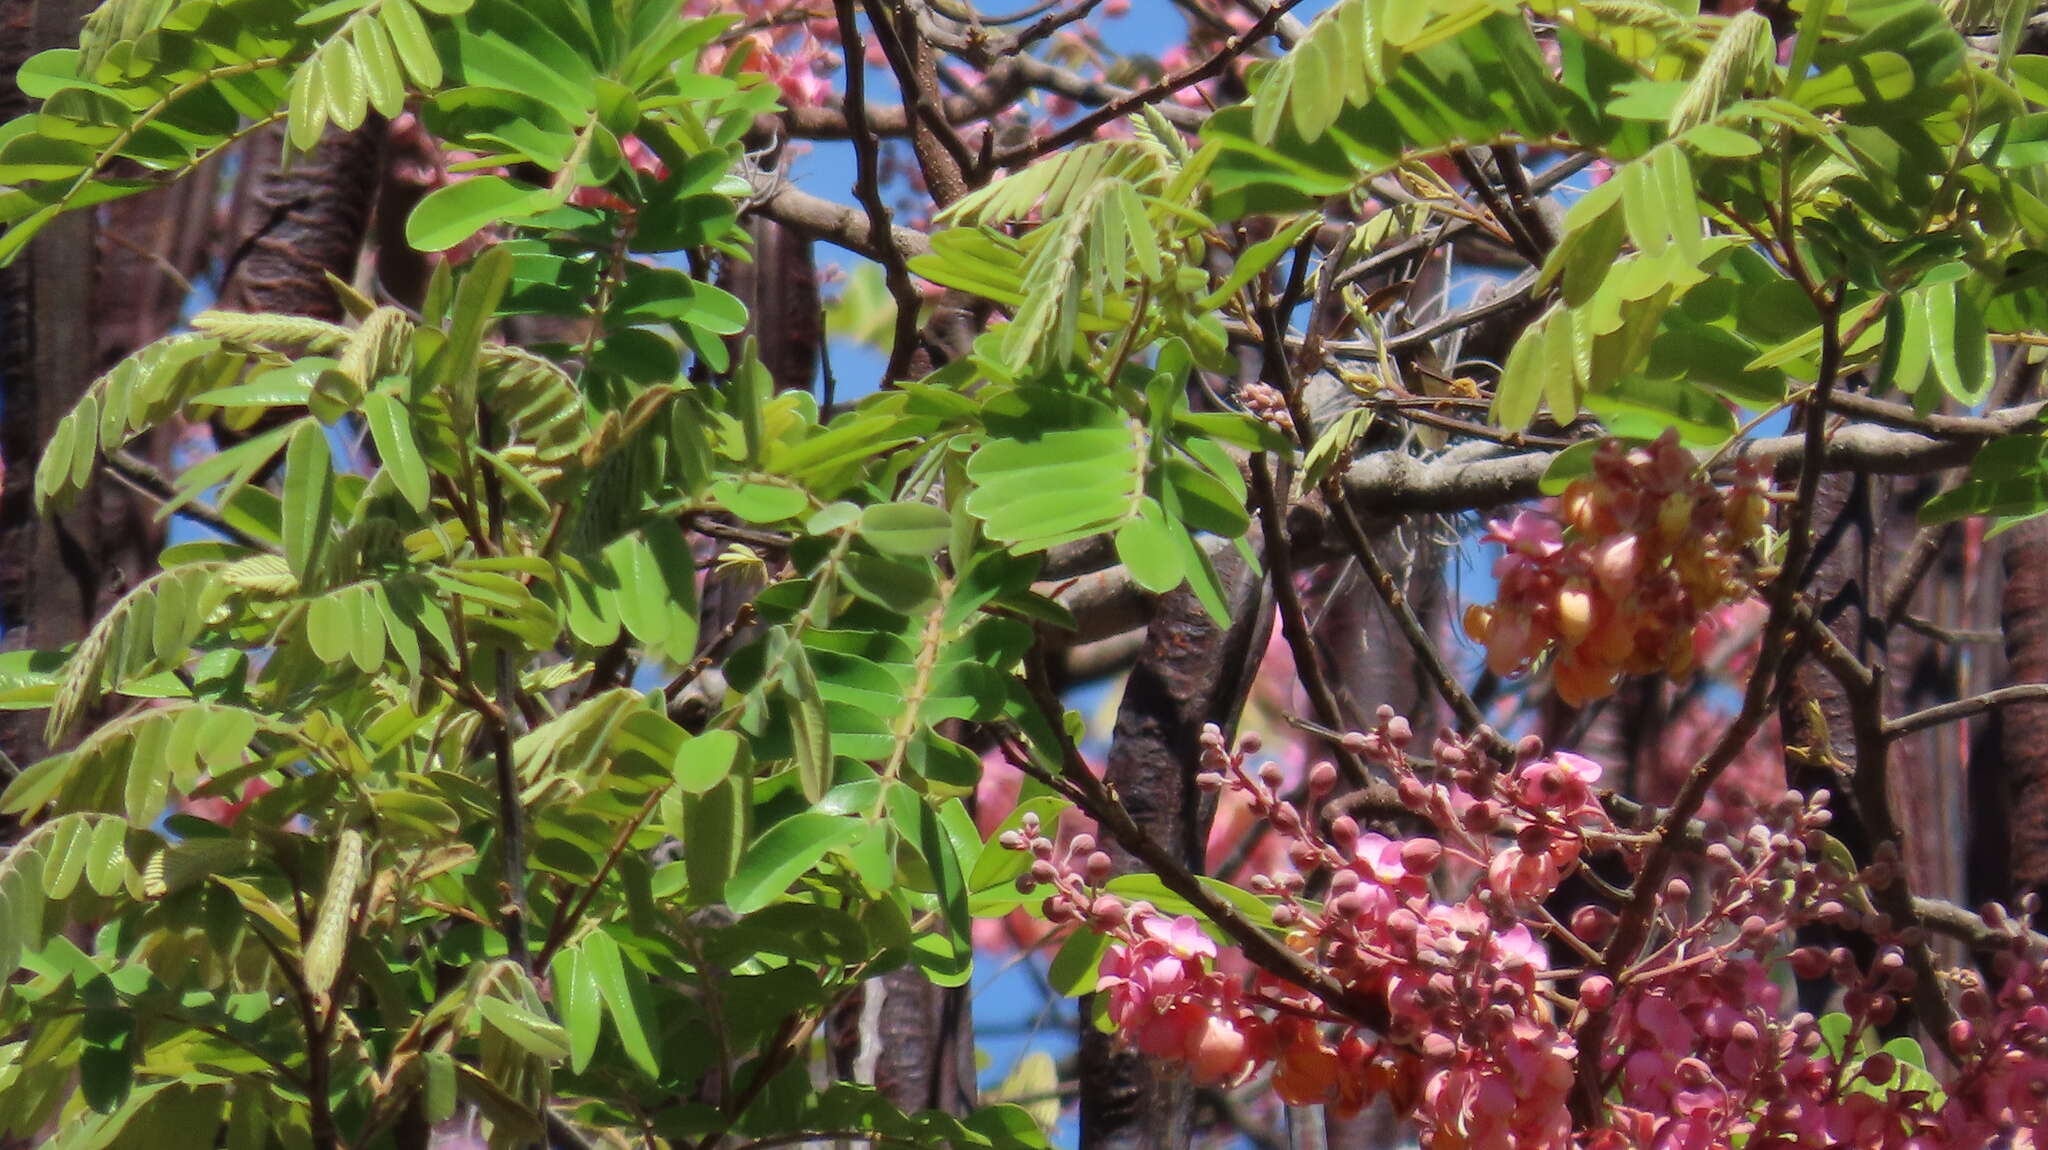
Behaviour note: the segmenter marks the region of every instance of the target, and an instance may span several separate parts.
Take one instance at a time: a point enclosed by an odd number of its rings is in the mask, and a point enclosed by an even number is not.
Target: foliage
[[[1345,741],[1443,839],[1322,830],[1214,744],[1210,766],[1333,880],[1327,902],[1305,896],[1299,871],[1249,891],[1175,872],[1111,879],[1088,851],[1062,870],[1035,822],[1075,803],[1112,835],[1130,818],[1085,767],[1044,677],[1047,650],[1078,622],[1041,578],[1047,552],[1103,537],[1143,592],[1186,590],[1219,622],[1232,615],[1219,555],[1285,583],[1271,465],[1306,454],[1328,513],[1349,517],[1343,462],[1373,427],[1357,407],[1413,398],[1389,313],[1356,282],[1376,249],[1476,226],[1529,265],[1505,294],[1526,314],[1502,364],[1455,378],[1493,417],[1465,434],[1661,442],[1560,453],[1553,486],[1656,460],[1655,499],[1608,517],[1662,539],[1601,587],[1626,604],[1642,571],[1713,560],[1712,581],[1559,694],[1580,703],[1630,674],[1690,668],[1694,622],[1718,604],[1761,592],[1782,636],[1810,554],[1811,486],[1779,536],[1764,540],[1757,468],[1723,514],[1711,467],[1746,448],[1762,415],[1793,407],[1818,430],[1852,374],[1899,420],[1984,407],[2016,345],[2039,344],[2048,217],[2048,78],[2002,40],[1973,44],[1931,0],[1809,0],[1783,63],[1767,21],[1645,1],[1338,0],[1285,55],[1248,69],[1249,96],[1188,137],[1148,98],[1120,136],[1058,149],[947,204],[908,271],[1003,313],[963,356],[837,409],[775,386],[711,262],[749,259],[743,213],[769,210],[748,137],[779,96],[732,46],[733,21],[662,0],[107,0],[74,48],[42,53],[20,72],[37,110],[0,129],[0,254],[12,258],[51,218],[159,187],[272,123],[301,151],[372,116],[412,115],[459,162],[403,224],[415,250],[447,253],[416,311],[338,285],[350,322],[212,312],[123,360],[62,421],[33,479],[39,506],[59,511],[144,433],[182,418],[240,437],[174,478],[162,511],[201,516],[218,537],[173,547],[73,648],[7,664],[0,704],[46,710],[55,753],[12,778],[0,808],[31,826],[0,867],[0,1132],[87,1150],[166,1130],[197,1145],[369,1147],[473,1105],[500,1147],[554,1138],[557,1123],[702,1147],[834,1138],[1008,1150],[1044,1140],[1021,1107],[910,1115],[860,1086],[812,1083],[809,1044],[825,1012],[866,979],[905,968],[952,987],[972,976],[972,921],[1012,913],[1035,882],[1060,891],[1038,914],[1093,925],[1052,968],[1062,989],[1103,990],[1127,1039],[1225,1083],[1272,1064],[1287,1101],[1354,1107],[1377,1089],[1415,1100],[1431,1147],[1849,1141],[1827,1122],[1873,1121],[1891,1146],[2043,1120],[2033,1095],[2000,1103],[1999,1059],[2041,1037],[2017,990],[1964,1019],[1945,1109],[1906,1070],[1870,1116],[1857,1109],[1899,1054],[1812,1053],[1831,1023],[1784,1022],[1765,987],[1783,928],[1831,918],[1889,885],[1816,865],[1826,813],[1807,795],[1701,857],[1740,872],[1701,913],[1540,922],[1535,910],[1595,848],[1622,851],[1654,910],[1692,791],[1655,837],[1614,823],[1573,756],[1501,748],[1484,728],[1442,742],[1427,779],[1389,723]],[[2022,518],[2048,510],[2043,432],[2019,419],[1926,514]],[[1503,646],[1498,671],[1529,671],[1585,621],[1588,562],[1520,588],[1551,631]],[[968,805],[992,746],[1030,773],[1031,834],[985,840]],[[1752,1033],[1687,1061],[1655,1016],[1655,998],[1739,1014]],[[1516,148],[1603,172],[1559,220],[1528,199]],[[1850,1027],[1882,1025],[1890,976],[1925,946],[1896,919]],[[741,613],[708,612],[702,572],[756,563],[769,581]],[[566,320],[576,339],[516,347],[498,334],[517,316]],[[1616,524],[1567,510],[1573,557],[1612,547]],[[1262,357],[1259,402],[1210,400],[1251,350]],[[1480,875],[1453,899],[1428,891],[1439,848]],[[1302,398],[1319,374],[1360,391],[1335,419]],[[1729,1045],[1787,1051],[1775,1093]],[[1217,972],[1219,937],[1260,964],[1252,983]],[[1432,163],[1448,159],[1486,183],[1482,213]],[[1552,970],[1542,942],[1573,950],[1584,970]]]

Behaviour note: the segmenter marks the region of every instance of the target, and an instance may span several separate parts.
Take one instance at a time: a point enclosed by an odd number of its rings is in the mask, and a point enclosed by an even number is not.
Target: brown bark
[[[352,280],[367,232],[378,188],[386,124],[374,114],[354,132],[330,132],[311,152],[288,167],[276,163],[264,173],[225,269],[219,306],[226,310],[285,313],[338,321],[345,314],[325,275]],[[266,146],[251,150],[264,157]]]
[[[766,217],[754,216],[745,221],[753,242],[753,262],[727,261],[723,286],[747,305],[761,360],[775,382],[775,390],[811,390],[818,379],[822,337],[822,314],[811,240],[795,230]]]
[[[1859,475],[1831,474],[1821,479],[1814,511],[1815,546],[1812,575],[1806,590],[1819,618],[1848,650],[1866,663],[1874,645],[1870,614],[1877,594],[1872,566],[1878,552],[1877,527],[1869,479]],[[1849,790],[1857,761],[1849,699],[1839,683],[1813,659],[1802,659],[1779,704],[1788,786],[1807,794],[1824,787],[1831,792],[1832,832],[1859,862],[1868,862],[1870,845]],[[1831,927],[1815,926],[1801,929],[1801,942],[1819,945],[1847,945],[1863,960],[1871,942],[1861,934],[1842,935]],[[1802,1006],[1813,1010],[1830,988],[1823,982],[1801,985]]]
[[[1440,718],[1436,693],[1379,596],[1372,591],[1353,564],[1338,565],[1343,581],[1326,597],[1314,630],[1318,647],[1328,655],[1330,675],[1344,713],[1369,724],[1378,706],[1387,705],[1410,720],[1418,732],[1432,731]],[[1411,521],[1406,528],[1417,533],[1413,557],[1397,545],[1396,532],[1386,532],[1385,545],[1374,548],[1391,571],[1411,571],[1404,593],[1424,623],[1434,625],[1445,605],[1441,547],[1421,534]],[[1408,1132],[1402,1119],[1384,1095],[1358,1114],[1346,1118],[1325,1110],[1322,1135],[1325,1150],[1382,1150],[1399,1144]]]
[[[99,228],[92,214],[79,211],[54,220],[0,276],[0,467],[0,636],[0,648],[54,650],[83,636],[93,620],[133,581],[153,566],[157,536],[145,510],[127,492],[102,479],[91,484],[66,515],[46,521],[33,506],[33,476],[49,434],[102,369],[127,352],[141,335],[135,302],[97,292],[94,252]],[[21,62],[41,49],[75,42],[79,22],[91,4],[75,0],[0,0],[0,120],[26,113],[30,103],[12,81]],[[22,765],[45,754],[39,713],[0,714],[0,752]],[[120,343],[99,338],[101,329],[123,332]],[[117,308],[102,319],[102,306]]]
[[[1978,765],[1996,771],[2003,783],[2004,808],[2007,813],[2011,886],[2014,894],[2028,890],[2048,891],[2048,703],[2021,703],[1999,711],[1998,758]],[[2048,682],[2048,520],[2035,520],[2013,529],[2006,537],[2004,589],[2001,610],[2009,682]]]
[[[1209,722],[1233,730],[1270,630],[1271,609],[1261,583],[1231,554],[1218,568],[1231,594],[1233,623],[1219,627],[1184,588],[1163,596],[1141,655],[1128,680],[1116,721],[1105,777],[1140,827],[1199,872],[1210,815],[1195,787],[1202,727]],[[1180,1069],[1123,1048],[1088,1022],[1084,1004],[1080,1056],[1081,1144],[1084,1150],[1181,1150],[1192,1137],[1194,1092]],[[1144,869],[1119,844],[1104,844],[1120,872]]]

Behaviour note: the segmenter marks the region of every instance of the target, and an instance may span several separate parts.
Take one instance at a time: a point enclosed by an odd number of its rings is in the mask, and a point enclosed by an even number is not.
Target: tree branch
[[[2008,686],[1921,710],[1883,723],[1883,734],[1886,740],[1896,740],[1932,727],[1982,714],[2003,706],[2024,702],[2048,700],[2048,683],[2027,683]]]

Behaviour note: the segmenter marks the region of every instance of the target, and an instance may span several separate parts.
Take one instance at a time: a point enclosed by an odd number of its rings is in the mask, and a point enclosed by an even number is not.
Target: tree
[[[1337,0],[1305,26],[1282,4],[1186,5],[1190,34],[1161,65],[1075,70],[1093,3],[988,18],[961,4],[705,9],[675,0],[107,0],[69,46],[21,62],[22,110],[0,136],[0,257],[45,263],[56,241],[134,212],[178,219],[218,207],[194,174],[238,155],[243,225],[207,270],[222,307],[124,354],[92,382],[5,392],[49,407],[35,469],[11,476],[9,525],[85,507],[118,479],[191,528],[77,623],[0,657],[0,704],[44,725],[0,799],[22,826],[0,864],[0,1134],[86,1150],[157,1136],[238,1147],[411,1148],[472,1119],[494,1144],[1044,1146],[1044,1097],[977,1105],[968,1067],[975,920],[1024,916],[1058,945],[1045,982],[1084,1001],[1074,1086],[1087,1145],[1181,1146],[1201,1133],[1316,1120],[1345,1147],[1381,1136],[1350,1119],[1379,1099],[1430,1147],[2017,1146],[2048,1135],[2038,902],[1968,911],[1918,882],[1964,813],[1896,792],[1911,737],[2000,717],[1970,789],[2014,794],[2007,889],[2038,882],[2033,729],[2048,683],[1892,684],[1894,649],[1980,642],[1990,605],[1917,593],[1985,568],[1982,537],[2048,510],[2035,357],[2048,339],[2048,89],[2028,8],[1863,0],[1722,13],[1654,3]],[[2004,554],[2004,646],[2016,675],[2039,663],[2038,534],[2024,525]],[[856,257],[836,312],[877,349],[861,380],[824,365],[815,243]],[[37,364],[116,330],[37,271],[27,320]],[[1065,688],[1127,667],[1115,728],[1099,757]],[[850,189],[805,188],[782,161],[800,139],[850,142]],[[205,426],[212,446],[177,470],[137,458],[140,436]],[[1899,477],[1938,477],[1917,508],[1890,498]],[[1000,810],[983,784],[1004,770],[1024,779]]]

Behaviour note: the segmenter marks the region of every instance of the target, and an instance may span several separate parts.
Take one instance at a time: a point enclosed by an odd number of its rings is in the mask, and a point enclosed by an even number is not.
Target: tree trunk
[[[2008,817],[2010,881],[2013,896],[2026,891],[2048,892],[2048,703],[2030,702],[2005,707],[1999,712],[1998,758],[1975,766],[2001,777],[2003,805]],[[2037,519],[2014,528],[2005,538],[2005,584],[2001,606],[2001,619],[2010,683],[2048,682],[2048,520]]]
[[[1816,539],[1814,575],[1806,588],[1820,619],[1847,649],[1867,663],[1878,636],[1872,629],[1870,613],[1879,590],[1873,586],[1872,560],[1879,552],[1873,495],[1867,477],[1832,473],[1821,479],[1813,517]],[[1824,787],[1831,792],[1831,831],[1861,864],[1869,862],[1869,844],[1849,789],[1857,759],[1849,704],[1841,685],[1816,661],[1803,658],[1780,704],[1780,720],[1786,747],[1786,774],[1789,787],[1807,794]],[[1848,945],[1861,962],[1871,957],[1872,945],[1862,933],[1844,935],[1826,925],[1801,928],[1801,942],[1814,945]],[[1818,1011],[1832,988],[1824,979],[1800,984],[1801,1006]]]
[[[50,434],[101,370],[133,347],[99,342],[97,329],[127,323],[133,316],[132,300],[112,300],[125,309],[103,318],[95,283],[97,227],[93,213],[75,212],[55,219],[0,276],[0,478],[0,648],[52,650],[83,637],[93,620],[154,563],[157,535],[147,513],[128,492],[103,479],[91,484],[67,514],[47,521],[36,514],[32,477]],[[0,0],[0,117],[11,118],[29,110],[29,101],[12,80],[22,61],[41,49],[74,43],[80,22],[92,4],[76,0]],[[0,713],[0,752],[24,765],[46,754],[40,713]]]
[[[345,313],[326,275],[352,281],[368,230],[379,186],[386,122],[373,114],[355,132],[329,132],[311,152],[288,167],[276,162],[266,172],[238,233],[238,242],[225,267],[219,306],[226,310],[291,314],[338,321]],[[251,149],[253,156],[265,156],[267,144]],[[282,143],[281,132],[267,138]]]
[[[1196,788],[1202,726],[1212,722],[1232,732],[1270,629],[1271,605],[1262,583],[1228,552],[1218,571],[1231,593],[1232,624],[1219,627],[1185,588],[1163,596],[1144,649],[1128,680],[1117,717],[1105,775],[1139,827],[1198,871],[1202,867],[1209,816]],[[1084,999],[1079,1070],[1082,1150],[1181,1150],[1191,1141],[1194,1094],[1190,1080],[1178,1068],[1128,1050],[1087,1021],[1089,1010]],[[1118,843],[1104,845],[1120,873],[1143,868]]]
[[[1379,705],[1391,706],[1425,736],[1437,727],[1439,712],[1437,694],[1390,613],[1353,562],[1337,565],[1342,582],[1326,597],[1314,631],[1318,647],[1328,654],[1330,675],[1343,712],[1369,724]],[[1418,531],[1417,523],[1402,525],[1418,534],[1412,550],[1399,547],[1399,532],[1389,530],[1375,550],[1390,571],[1407,574],[1402,590],[1418,616],[1431,631],[1444,606],[1443,549]],[[1325,1110],[1323,1118],[1324,1150],[1381,1150],[1398,1145],[1408,1131],[1384,1094],[1358,1114],[1346,1118]]]

